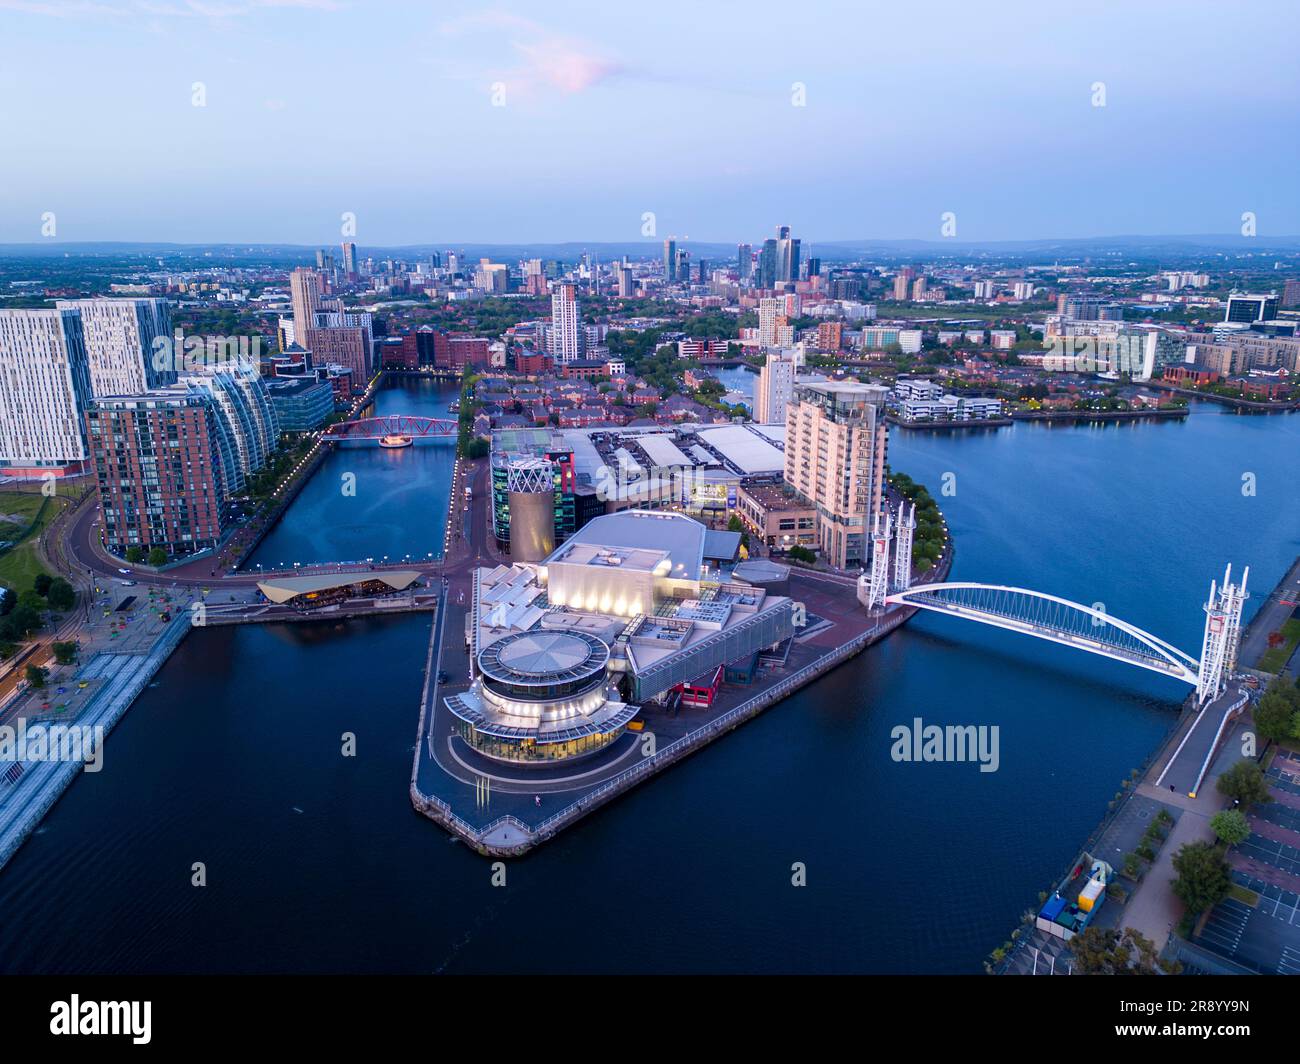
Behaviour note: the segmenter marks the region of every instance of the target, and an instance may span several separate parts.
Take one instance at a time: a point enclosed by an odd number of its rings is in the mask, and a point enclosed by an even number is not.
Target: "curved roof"
[[[374,571],[328,574],[278,578],[259,581],[257,586],[272,603],[283,604],[301,594],[316,593],[373,581],[385,583],[394,591],[404,590],[420,578],[420,572],[412,570]]]
[[[668,555],[671,565],[668,575],[678,579],[699,580],[704,559],[705,525],[684,515],[663,511],[628,510],[594,518],[568,538],[543,564],[566,561],[568,557],[579,546],[660,552]]]
[[[601,640],[581,632],[540,630],[522,632],[505,636],[486,647],[479,653],[479,669],[487,677],[509,684],[544,686],[582,678],[603,672],[609,658],[609,649]]]

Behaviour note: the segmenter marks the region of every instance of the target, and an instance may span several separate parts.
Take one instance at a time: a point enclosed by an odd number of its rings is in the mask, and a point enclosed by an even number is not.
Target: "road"
[[[1300,601],[1300,557],[1297,557],[1287,574],[1282,578],[1259,609],[1244,634],[1238,656],[1239,667],[1254,668],[1261,657],[1267,650],[1269,634],[1280,629]]]

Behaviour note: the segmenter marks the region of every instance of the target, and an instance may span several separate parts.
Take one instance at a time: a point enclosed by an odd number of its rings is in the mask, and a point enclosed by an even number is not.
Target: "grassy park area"
[[[20,489],[10,487],[0,488],[0,543],[10,544],[0,548],[0,585],[19,591],[30,588],[36,575],[44,570],[36,555],[36,544],[41,534],[69,502],[81,497],[88,485],[60,481],[57,486],[57,494],[53,498],[42,494],[38,484],[25,485]]]
[[[1273,673],[1279,673],[1300,641],[1300,620],[1289,618],[1281,628],[1282,641],[1279,645],[1271,647],[1261,656],[1257,667],[1262,671]]]

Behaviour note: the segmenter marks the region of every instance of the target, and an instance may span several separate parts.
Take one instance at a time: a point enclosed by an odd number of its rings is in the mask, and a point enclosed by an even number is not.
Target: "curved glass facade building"
[[[224,487],[227,495],[243,490],[249,477],[263,467],[278,441],[279,431],[278,421],[267,389],[256,368],[250,364],[232,363],[216,371],[184,376],[179,383],[192,393],[200,394],[211,401],[216,410],[222,458]]]
[[[611,650],[603,641],[584,632],[539,630],[514,633],[491,643],[478,654],[478,676],[467,692],[447,697],[444,702],[456,719],[456,731],[475,751],[495,760],[526,763],[547,763],[579,757],[601,750],[620,736],[639,708],[621,702],[607,676]]]

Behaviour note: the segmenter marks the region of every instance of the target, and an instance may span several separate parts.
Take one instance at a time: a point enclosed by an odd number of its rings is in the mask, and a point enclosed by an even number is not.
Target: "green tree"
[[[1227,809],[1217,813],[1210,819],[1210,825],[1216,836],[1223,842],[1230,846],[1242,843],[1249,837],[1251,833],[1246,816],[1238,809]]]
[[[149,551],[148,558],[148,564],[153,567],[159,567],[166,564],[168,559],[167,553],[161,546],[155,546]]]
[[[45,688],[47,683],[48,671],[46,668],[33,664],[28,664],[25,670],[25,677],[30,686],[37,691]]]
[[[37,594],[43,596],[47,595],[52,582],[52,576],[43,572],[36,575],[33,582],[33,588]]]
[[[1176,896],[1182,900],[1191,914],[1199,914],[1210,908],[1226,897],[1231,886],[1230,869],[1217,846],[1207,842],[1200,841],[1185,844],[1173,858],[1172,864],[1179,877],[1173,882],[1172,888]]]
[[[804,546],[796,544],[790,548],[787,554],[790,559],[808,564],[814,563],[816,559],[815,553]]]
[[[28,606],[20,603],[11,613],[0,622],[0,638],[12,642],[16,642],[24,639],[42,626],[42,619],[40,611],[35,610]]]
[[[1293,736],[1300,721],[1300,689],[1278,678],[1273,681],[1260,699],[1253,713],[1258,733],[1266,738],[1274,741],[1285,740]]]
[[[1235,799],[1248,811],[1254,804],[1261,804],[1271,801],[1267,781],[1259,767],[1253,760],[1243,759],[1221,774],[1217,782],[1217,790],[1227,797]]]
[[[132,546],[127,549],[125,556],[126,561],[131,564],[138,564],[142,559],[144,555],[143,549],[137,546]]]
[[[71,664],[76,660],[78,653],[78,644],[74,641],[61,641],[51,644],[55,659],[61,665]]]
[[[1075,958],[1075,972],[1086,975],[1146,975],[1161,974],[1154,943],[1133,928],[1103,928],[1093,924],[1070,941],[1070,948]]]
[[[63,577],[57,577],[51,583],[48,591],[47,598],[50,608],[62,612],[66,612],[72,609],[76,603],[76,592],[70,583]]]

